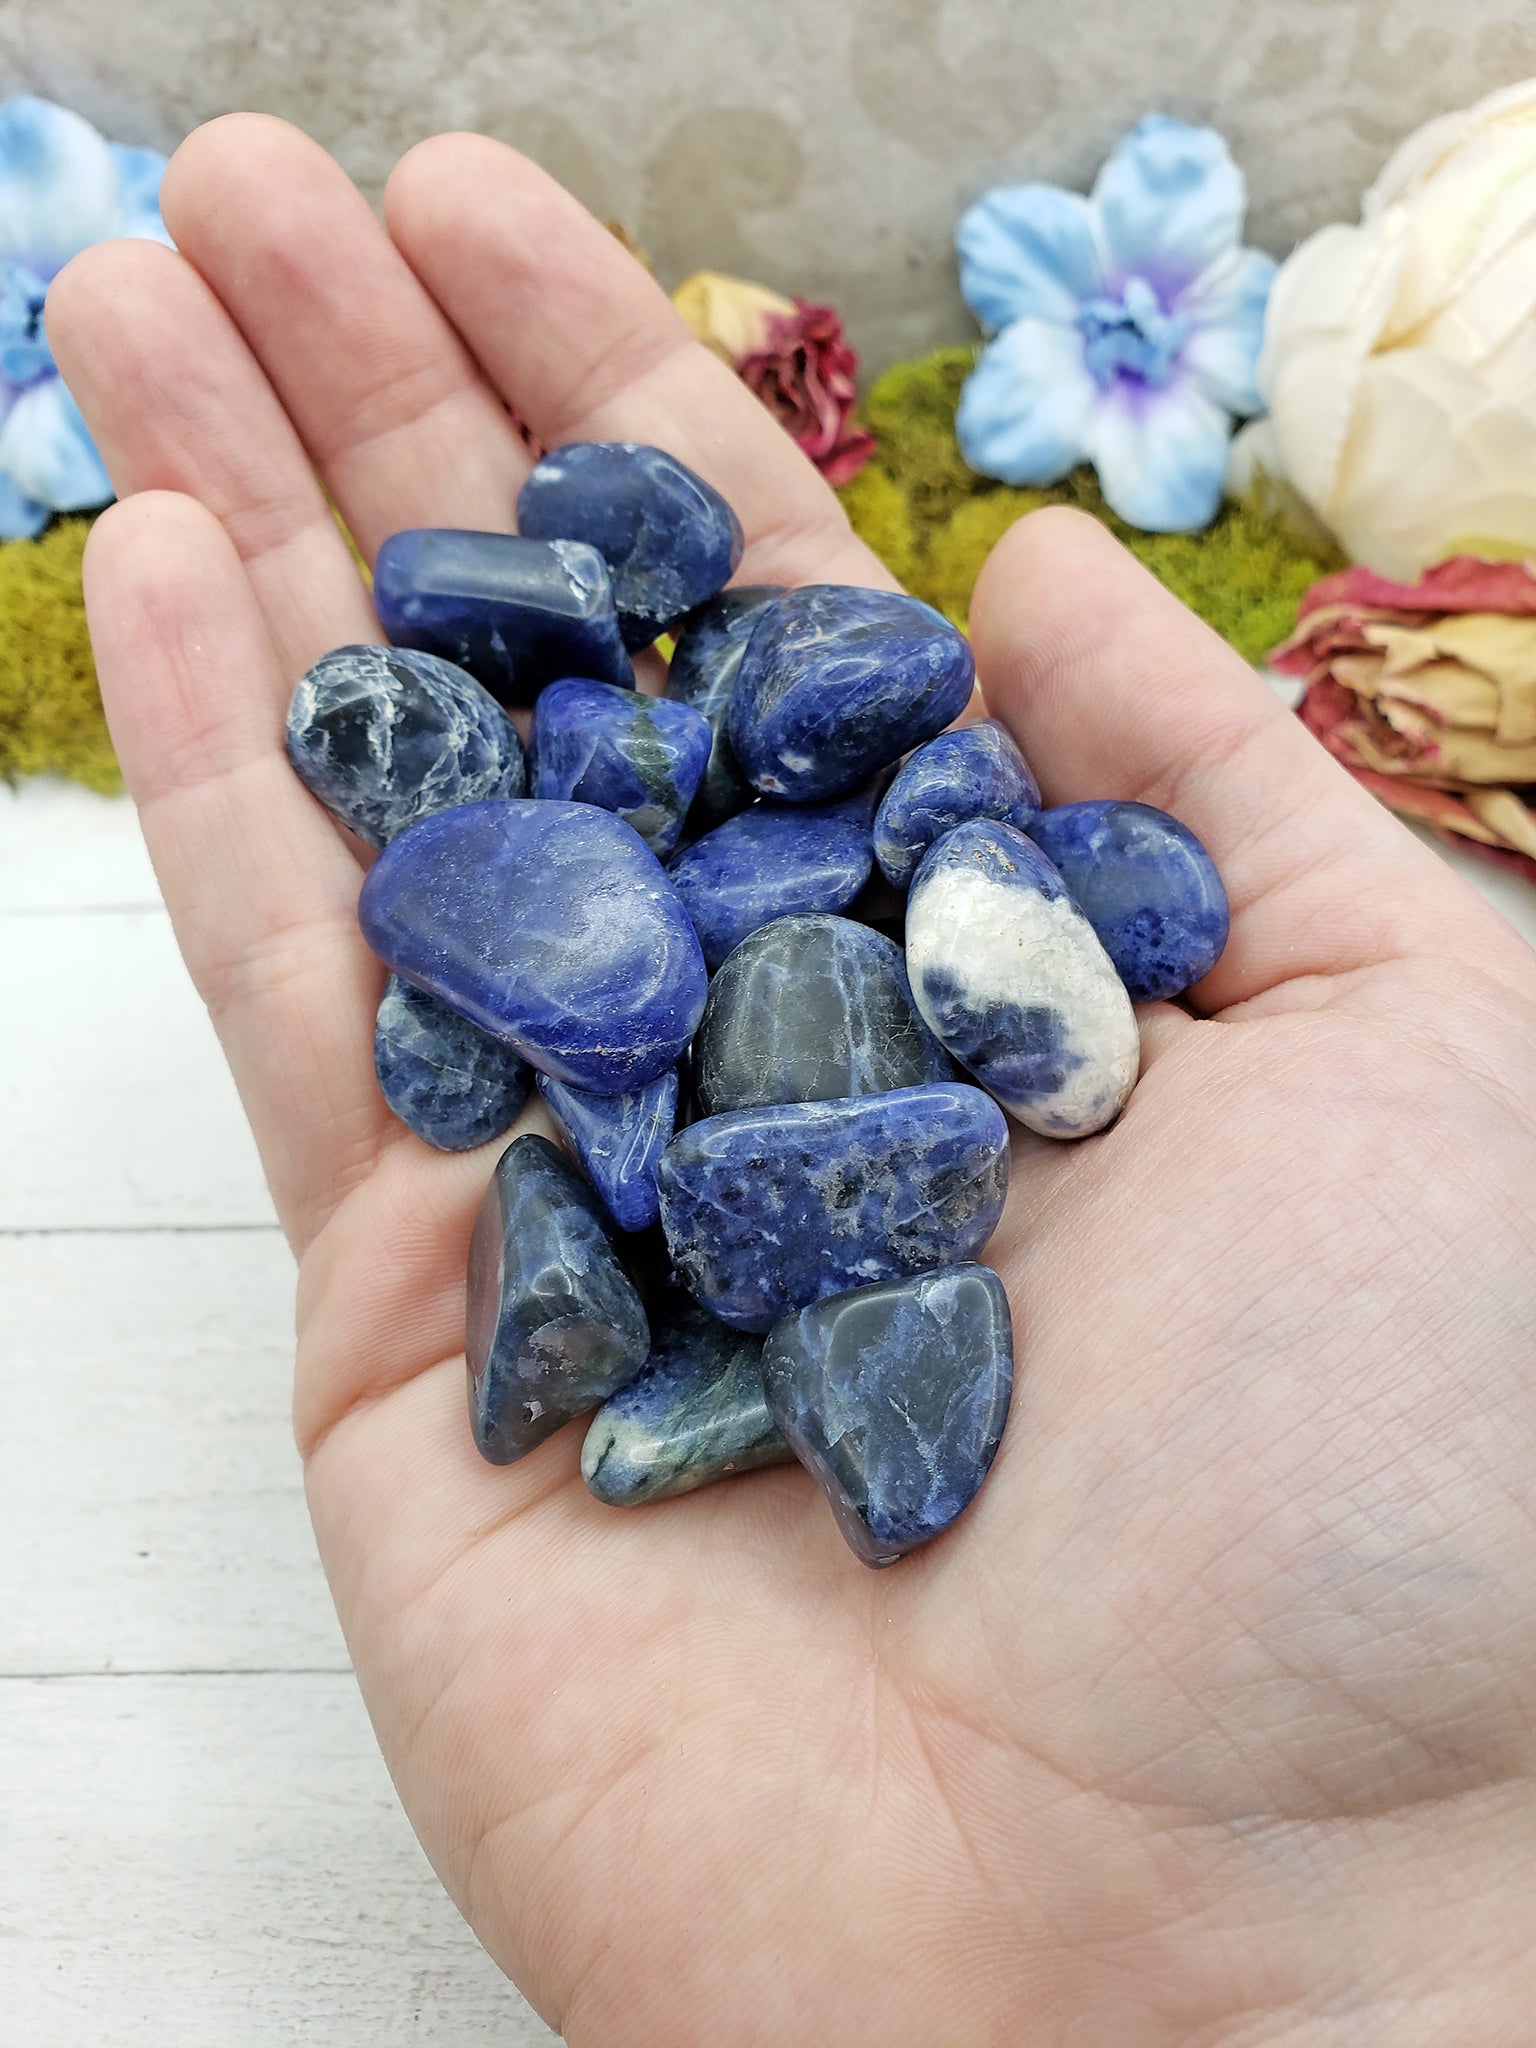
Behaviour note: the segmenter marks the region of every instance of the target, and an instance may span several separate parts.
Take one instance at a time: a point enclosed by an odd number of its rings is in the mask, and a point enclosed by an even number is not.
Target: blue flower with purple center
[[[963,390],[955,427],[962,452],[971,468],[1020,488],[1049,486],[1084,461],[1094,465],[1108,505],[1130,524],[1151,531],[1193,530],[1209,523],[1220,505],[1233,420],[1263,410],[1254,379],[1275,260],[1240,243],[1247,198],[1244,179],[1219,134],[1155,114],[1140,122],[1105,163],[1089,197],[1038,183],[994,190],[965,212],[957,233],[962,292],[991,339]]]
[[[0,103],[0,539],[32,537],[58,512],[92,509],[113,497],[107,474],[77,407],[58,374],[45,336],[46,291],[57,273],[77,252],[99,241],[130,235],[169,243],[157,200],[166,158],[152,150],[110,144],[80,116],[43,99],[17,95]]]

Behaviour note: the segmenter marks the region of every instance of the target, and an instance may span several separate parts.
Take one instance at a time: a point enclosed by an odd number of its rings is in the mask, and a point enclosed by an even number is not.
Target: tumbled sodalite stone
[[[513,1049],[423,991],[391,975],[377,1014],[374,1045],[375,1069],[383,1095],[396,1116],[431,1145],[446,1151],[468,1150],[503,1134],[516,1120],[527,1097],[532,1078],[530,1067]]]
[[[823,801],[864,783],[875,771],[943,730],[966,708],[974,684],[974,662],[968,640],[935,610],[904,594],[836,585],[819,585],[790,590],[766,608],[749,641],[738,672],[728,720],[729,739],[742,772],[757,789],[796,803]]]
[[[828,1496],[845,1540],[865,1564],[884,1567],[948,1528],[972,1500],[991,1466],[1006,1422],[1014,1378],[1011,1320],[1005,1291],[994,1272],[976,1264],[960,1264],[912,1278],[879,1283],[822,1300],[775,1326],[763,1351],[762,1373],[768,1406],[783,1433]]]
[[[680,1294],[674,1294],[662,1315],[653,1318],[651,1353],[642,1371],[606,1403],[591,1423],[582,1452],[582,1474],[595,1498],[616,1506],[636,1505],[680,1495],[725,1477],[792,1461],[793,1454],[768,1412],[760,1369],[762,1339],[724,1325]]]
[[[530,705],[548,681],[576,675],[632,688],[633,670],[621,638],[607,566],[596,549],[575,541],[546,541],[499,533],[431,528],[403,530],[387,538],[378,552],[374,572],[374,603],[381,626],[393,644],[437,654],[465,668],[504,703]]]
[[[689,917],[658,862],[628,826],[595,806],[532,800],[464,805],[423,820],[389,843],[363,882],[358,915],[368,944],[390,969],[510,1044],[536,1067],[571,1085],[610,1095],[641,1087],[675,1066],[690,1042],[706,1000],[707,973]]]
[[[567,1421],[595,1407],[640,1370],[649,1352],[649,1328],[638,1294],[609,1240],[596,1197],[572,1164],[548,1140],[530,1134],[515,1140],[500,1159],[476,1220],[469,1257],[466,1330],[470,1417],[476,1445],[490,1463],[507,1465],[526,1454]]]
[[[1134,1011],[1114,967],[1056,871],[1023,832],[997,821],[977,820],[961,826],[931,847],[912,882],[907,913],[907,959],[915,1003],[943,1046],[1028,1128],[1057,1139],[1087,1136],[1109,1124],[1128,1097],[1138,1073],[1139,1045]]]
[[[641,649],[726,585],[742,556],[744,535],[726,500],[679,460],[660,448],[628,442],[570,443],[545,455],[524,481],[516,504],[520,533],[542,539],[580,541],[595,547],[608,564],[625,647]]]
[[[985,720],[935,737],[911,756],[896,773],[877,811],[874,830],[875,855],[884,876],[895,888],[906,889],[928,846],[971,818],[993,818],[1027,830],[1041,809],[1039,787],[1011,735],[995,720]]]
[[[974,1087],[946,1083],[839,1101],[756,1107],[706,1119],[676,1136],[657,1168],[662,1222],[679,1279],[708,1311],[738,1327],[765,1333],[781,1316],[849,1287],[973,1258],[990,1238],[1002,1211],[1008,1180],[1008,1127],[996,1104]]]
[[[747,937],[772,920],[799,911],[839,911],[851,904],[868,879],[873,863],[871,835],[872,800],[867,793],[817,807],[759,803],[731,818],[672,858],[668,871],[694,925],[711,971]]]
[[[914,1008],[901,948],[868,927],[837,916],[813,914],[783,917],[755,932],[730,954],[713,980],[693,1050],[693,1080],[705,1115],[765,1104],[803,1102],[871,1095],[955,1078],[950,1061]]]
[[[565,1132],[613,1221],[625,1232],[640,1232],[657,1221],[656,1165],[676,1126],[679,1089],[677,1072],[669,1071],[640,1089],[606,1097],[570,1087],[543,1074],[538,1077],[539,1090],[554,1119]]]
[[[1094,929],[1135,1003],[1170,998],[1203,978],[1220,958],[1229,934],[1229,909],[1225,889],[1210,855],[1192,832],[1165,812],[1140,803],[1110,800],[1081,802],[1044,811],[1028,828],[1030,836],[1057,868],[1069,892]]]
[[[569,679],[550,684],[537,701],[533,724],[534,796],[545,799],[571,799],[605,808],[622,818],[662,859],[674,849],[709,756],[712,737],[706,718],[690,707],[601,683]]]
[[[728,588],[685,618],[669,667],[665,691],[666,698],[691,705],[708,719],[713,737],[711,755],[689,816],[689,830],[701,833],[747,807],[757,795],[737,767],[726,730],[730,701],[746,645],[765,607],[783,593],[780,585],[759,585]]]
[[[367,843],[379,846],[422,817],[452,805],[484,799],[522,797],[526,784],[524,749],[503,708],[470,675],[445,660],[413,650],[349,644],[327,654],[303,676],[290,701],[285,728],[286,755],[302,781],[331,812]]]

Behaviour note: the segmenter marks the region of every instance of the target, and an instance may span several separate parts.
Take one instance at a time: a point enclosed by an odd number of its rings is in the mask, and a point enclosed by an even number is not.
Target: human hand
[[[731,498],[749,535],[743,580],[888,582],[780,428],[682,329],[659,290],[608,234],[533,166],[489,140],[444,136],[411,151],[390,181],[387,235],[325,154],[280,122],[237,115],[197,132],[170,166],[163,207],[180,255],[142,242],[90,250],[52,288],[48,331],[123,497],[91,534],[86,593],[110,721],[186,958],[222,1034],[300,1270],[296,1424],[320,1548],[379,1739],[425,1849],[487,1948],[579,2048],[1165,2048],[1470,2048],[1528,2040],[1536,1702],[1536,1276],[1536,956],[1334,765],[1248,670],[1085,519],[1042,513],[1008,534],[977,587],[972,624],[989,709],[1012,725],[1052,802],[1116,795],[1170,808],[1211,846],[1233,900],[1232,942],[1193,1006],[1144,1011],[1145,1076],[1115,1129],[1071,1148],[1019,1135],[1008,1212],[990,1251],[1015,1304],[1020,1378],[1010,1428],[988,1484],[955,1531],[886,1574],[859,1568],[806,1475],[777,1469],[634,1512],[598,1507],[580,1484],[576,1428],[505,1470],[476,1457],[464,1415],[463,1280],[469,1229],[495,1154],[436,1155],[388,1116],[371,1073],[372,1017],[383,979],[355,926],[360,861],[285,765],[279,734],[289,690],[322,651],[379,635],[317,473],[366,554],[407,525],[507,526],[527,457],[503,409],[513,403],[544,442],[624,436],[669,446]]]

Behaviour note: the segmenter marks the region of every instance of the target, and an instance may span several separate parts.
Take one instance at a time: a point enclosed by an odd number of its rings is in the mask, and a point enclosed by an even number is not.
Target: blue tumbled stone
[[[792,589],[766,608],[753,633],[737,674],[728,721],[730,742],[742,773],[757,789],[794,803],[819,802],[849,791],[883,767],[944,729],[965,709],[973,690],[974,660],[966,637],[927,604],[897,593],[834,584]]]
[[[515,1122],[528,1095],[532,1077],[528,1064],[509,1046],[416,987],[391,976],[377,1014],[374,1045],[375,1067],[382,1093],[395,1115],[418,1135],[440,1150],[465,1151],[501,1135]]]
[[[673,857],[668,871],[696,929],[708,965],[713,971],[745,938],[772,920],[801,911],[840,911],[852,903],[868,879],[873,864],[870,795],[863,793],[821,806],[781,805],[761,802],[731,818]]]
[[[543,799],[574,799],[618,814],[662,859],[674,849],[709,756],[712,737],[706,718],[690,707],[600,683],[569,679],[551,684],[539,697],[533,721],[534,796]]]
[[[1046,1136],[1075,1139],[1096,1132],[1115,1118],[1134,1085],[1140,1060],[1137,1022],[1119,975],[1059,875],[1031,840],[1011,825],[974,819],[932,845],[914,877],[908,900],[906,952],[914,1000],[944,1048],[1028,1127]]]
[[[627,825],[595,806],[529,800],[461,806],[424,820],[389,843],[364,880],[358,907],[364,937],[388,967],[511,1045],[536,1067],[571,1085],[611,1095],[638,1088],[676,1066],[696,1030],[708,987],[705,965],[689,918],[659,863]]]
[[[688,820],[690,830],[700,834],[747,807],[757,795],[737,767],[726,730],[732,693],[746,646],[765,607],[782,595],[782,585],[760,585],[729,588],[688,616],[683,622],[668,671],[665,697],[691,705],[708,719],[713,737],[711,754]]]
[[[525,479],[516,502],[520,533],[541,539],[579,541],[595,547],[608,564],[625,647],[642,649],[725,586],[741,558],[744,536],[734,513],[722,496],[675,457],[658,448],[629,442],[568,443],[544,456]]]
[[[470,1414],[475,1443],[488,1462],[506,1465],[525,1455],[570,1419],[597,1406],[641,1369],[649,1352],[649,1329],[639,1297],[608,1236],[596,1198],[575,1168],[548,1140],[530,1134],[513,1141],[498,1163],[475,1224],[469,1257],[466,1326]]]
[[[847,1544],[867,1566],[884,1567],[947,1529],[972,1500],[991,1466],[1005,1426],[1013,1383],[1012,1329],[1006,1293],[996,1275],[980,1265],[960,1264],[912,1278],[870,1285],[820,1301],[774,1327],[763,1350],[762,1371],[768,1407],[797,1454],[823,1487]]]
[[[1041,809],[1038,785],[1010,734],[996,721],[986,720],[938,735],[914,753],[896,773],[879,807],[874,826],[874,851],[884,877],[897,889],[906,889],[927,847],[965,821],[989,817],[1027,830]]]
[[[855,1099],[745,1109],[706,1119],[678,1135],[662,1156],[657,1176],[663,1226],[679,1279],[708,1311],[738,1327],[765,1333],[781,1316],[849,1287],[972,1258],[985,1246],[1001,1214],[1009,1175],[1006,1119],[987,1095],[967,1085],[948,1082]]]
[[[539,1090],[555,1121],[562,1127],[613,1221],[625,1232],[640,1232],[658,1220],[655,1168],[676,1127],[679,1087],[676,1071],[669,1071],[642,1088],[617,1095],[600,1095],[570,1087],[543,1074],[538,1077]]]
[[[752,934],[730,954],[714,977],[693,1050],[693,1082],[705,1115],[766,1104],[827,1100],[874,1094],[955,1078],[950,1061],[914,1008],[902,951],[889,938],[843,917],[814,914],[783,917]]]
[[[526,785],[524,747],[501,705],[465,671],[428,653],[354,644],[328,652],[299,682],[290,701],[285,727],[286,756],[305,785],[344,825],[377,847],[420,818],[450,806],[483,799],[522,797]]]
[[[621,637],[607,566],[598,551],[581,543],[446,528],[408,529],[388,537],[378,551],[374,572],[374,603],[382,629],[394,645],[424,650],[459,664],[505,703],[531,705],[546,684],[560,677],[581,676],[629,688],[634,673]]]
[[[592,1421],[582,1451],[582,1476],[595,1498],[623,1507],[674,1497],[723,1478],[794,1460],[792,1452],[768,1413],[759,1366],[763,1339],[726,1326],[680,1295],[674,1295],[661,1315],[652,1317],[652,1349],[643,1370],[606,1403]]]
[[[1192,832],[1166,813],[1141,803],[1105,800],[1081,802],[1044,811],[1027,830],[1061,874],[1069,892],[1095,931],[1135,1003],[1173,997],[1203,978],[1220,958],[1229,934],[1229,909],[1225,889],[1210,855]]]

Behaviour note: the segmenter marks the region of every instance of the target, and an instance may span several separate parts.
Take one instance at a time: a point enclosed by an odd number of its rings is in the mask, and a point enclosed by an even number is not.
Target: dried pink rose
[[[737,373],[778,418],[830,483],[840,485],[851,479],[874,452],[874,436],[853,420],[858,360],[835,310],[797,298],[791,312],[766,314],[762,344],[736,362]]]

